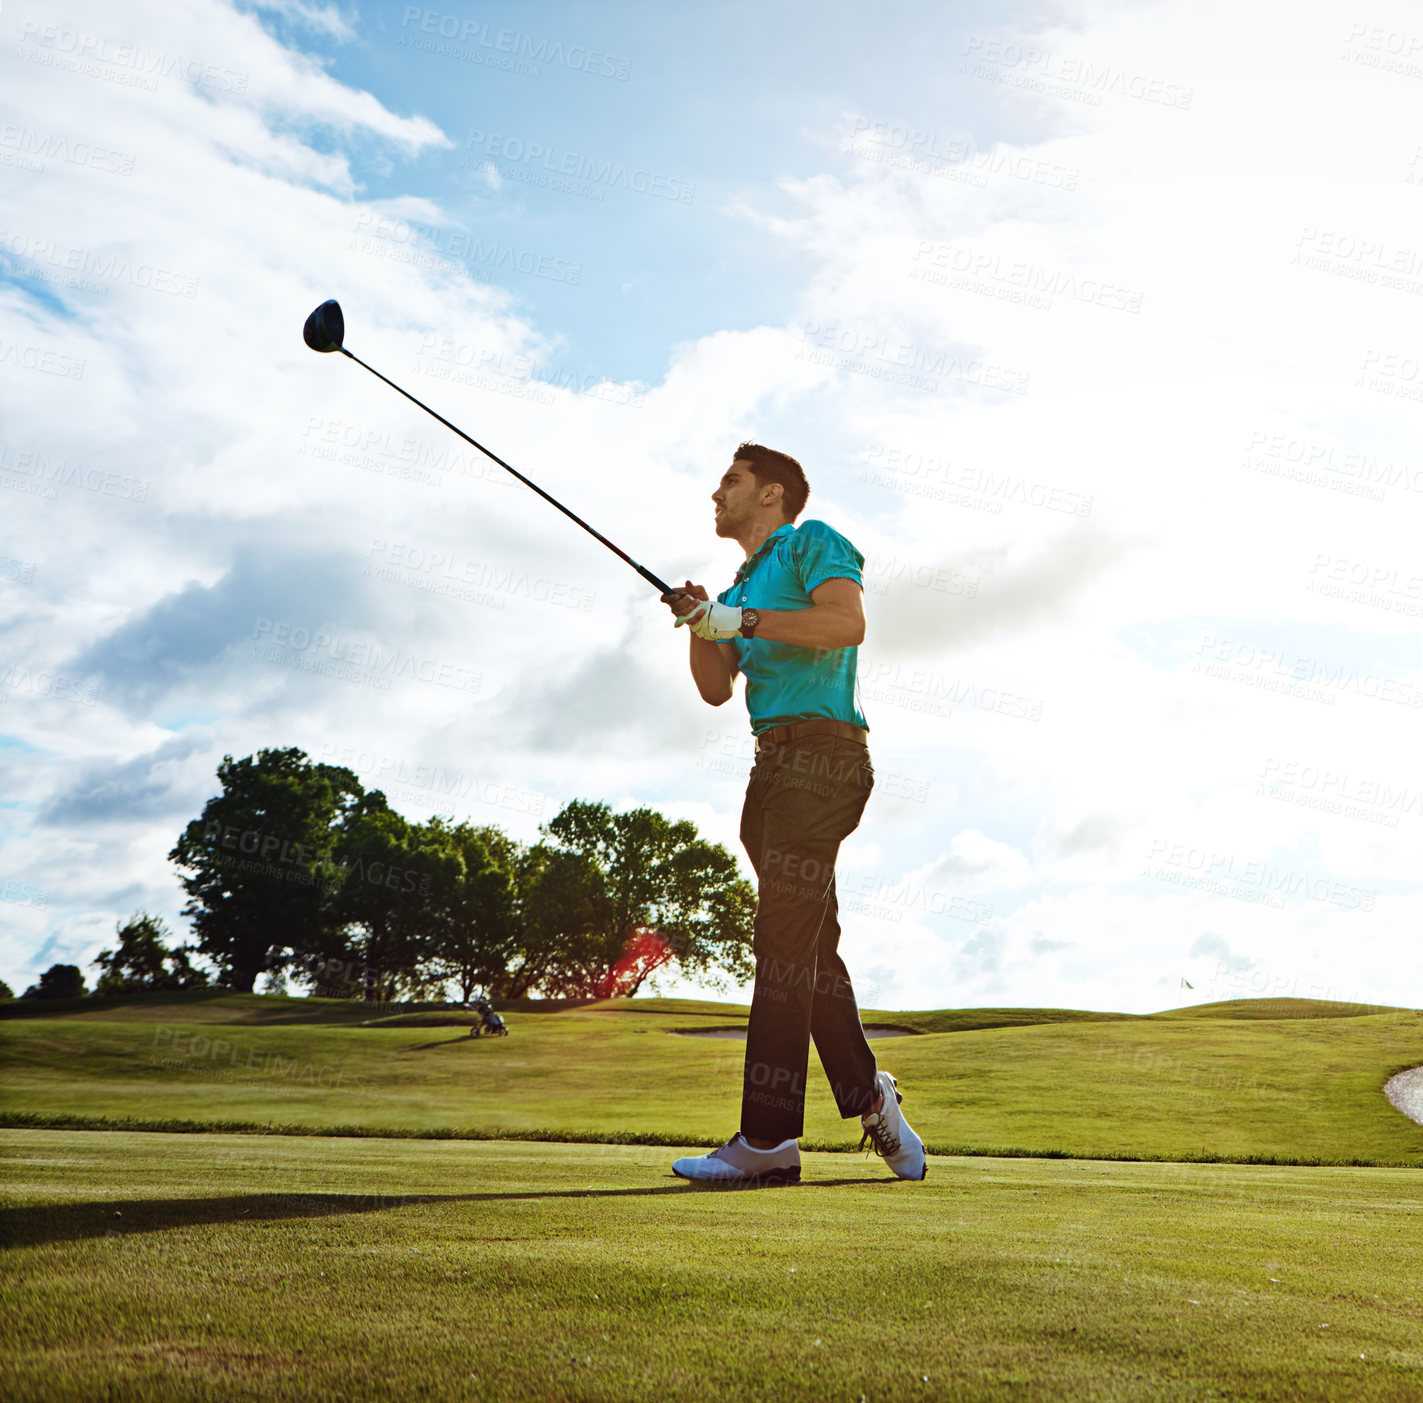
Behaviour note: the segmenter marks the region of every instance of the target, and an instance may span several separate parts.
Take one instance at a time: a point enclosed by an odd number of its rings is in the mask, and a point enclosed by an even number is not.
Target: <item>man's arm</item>
[[[739,670],[735,650],[731,645],[721,642],[709,642],[691,633],[690,660],[692,674],[702,699],[712,706],[722,706],[733,694],[733,682]]]
[[[690,650],[689,659],[692,676],[702,699],[712,706],[722,706],[733,694],[733,683],[739,669],[735,648],[728,643],[708,641],[699,637],[689,629]],[[679,617],[691,612],[699,601],[706,602],[709,597],[705,588],[688,582],[675,599],[668,599],[669,606]]]
[[[803,610],[780,611],[758,610],[759,618],[755,638],[813,648],[836,649],[858,646],[863,642],[866,630],[861,586],[857,581],[847,578],[833,578],[823,582],[811,592],[811,606]]]

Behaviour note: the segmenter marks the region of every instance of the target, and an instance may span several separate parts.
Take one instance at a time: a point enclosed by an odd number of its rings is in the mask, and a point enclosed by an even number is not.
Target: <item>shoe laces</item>
[[[868,1120],[862,1122],[863,1134],[857,1149],[863,1148],[867,1141],[872,1141],[875,1152],[887,1159],[898,1154],[900,1150],[900,1142],[886,1124],[882,1113],[878,1113]]]

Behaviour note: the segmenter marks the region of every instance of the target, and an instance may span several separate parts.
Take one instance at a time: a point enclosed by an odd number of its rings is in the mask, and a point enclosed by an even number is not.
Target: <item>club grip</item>
[[[650,583],[657,588],[664,598],[670,594],[679,594],[683,591],[677,591],[649,570],[634,561],[630,561],[633,565],[634,569]]]

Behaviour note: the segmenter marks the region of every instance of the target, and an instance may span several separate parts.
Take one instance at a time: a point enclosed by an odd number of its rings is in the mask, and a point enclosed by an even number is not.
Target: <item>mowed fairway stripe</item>
[[[935,1158],[923,1184],[889,1179],[879,1161],[810,1153],[800,1187],[736,1192],[705,1190],[670,1177],[671,1150],[637,1147],[10,1131],[0,1133],[5,1169],[0,1395],[19,1398],[521,1399],[1054,1399],[1413,1399],[1423,1397],[1423,1183],[1414,1171]]]

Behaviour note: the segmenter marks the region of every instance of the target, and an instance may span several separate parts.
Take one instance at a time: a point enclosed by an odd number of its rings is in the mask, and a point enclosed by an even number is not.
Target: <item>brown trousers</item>
[[[813,1039],[842,1118],[861,1115],[875,1099],[876,1062],[864,1035],[851,980],[837,950],[840,933],[834,871],[839,845],[858,825],[873,785],[873,771],[865,745],[828,735],[812,735],[758,751],[746,794],[739,833],[758,877],[758,906],[754,926],[755,974],[744,1071],[741,1131],[747,1137],[780,1141],[802,1135],[809,1043]]]

